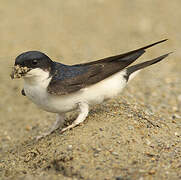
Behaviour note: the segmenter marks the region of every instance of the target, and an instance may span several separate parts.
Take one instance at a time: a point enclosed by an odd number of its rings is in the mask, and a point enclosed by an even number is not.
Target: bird
[[[90,105],[100,104],[105,101],[110,99],[120,94],[123,89],[127,84],[135,75],[137,72],[146,67],[154,64],[166,58],[170,53],[165,54],[155,58],[135,65],[129,66],[131,64],[137,59],[145,53],[147,49],[151,47],[166,41],[166,39],[154,43],[119,55],[108,57],[98,60],[80,64],[70,65],[63,64],[52,60],[45,54],[39,51],[28,51],[22,53],[16,57],[11,76],[12,79],[20,78],[24,78],[24,86],[21,93],[29,99],[40,108],[46,111],[58,114],[57,115],[56,120],[48,131],[37,137],[39,139],[48,135],[60,128],[60,134],[78,125],[84,121],[88,115]],[[71,124],[64,128],[65,114],[71,111],[79,111],[77,118]]]

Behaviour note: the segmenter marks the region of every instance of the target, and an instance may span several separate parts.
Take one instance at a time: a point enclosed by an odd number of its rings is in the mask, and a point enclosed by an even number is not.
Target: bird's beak
[[[30,69],[31,68],[23,67],[22,67],[18,65],[17,65],[15,66],[14,66],[10,75],[11,79],[20,78],[26,74]]]

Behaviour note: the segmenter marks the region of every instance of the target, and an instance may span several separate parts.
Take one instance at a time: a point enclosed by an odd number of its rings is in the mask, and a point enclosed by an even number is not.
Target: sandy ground
[[[70,1],[57,0],[51,1],[46,0],[18,1],[2,0],[0,7],[0,76],[1,83],[0,93],[0,179],[17,180],[47,180],[70,179],[109,180],[113,179],[122,180],[168,179],[173,180],[181,179],[181,64],[180,57],[181,37],[180,33],[181,25],[180,0],[150,1],[140,0],[128,1],[88,0]],[[71,64],[90,61],[128,51],[168,37],[168,42],[151,49],[139,60],[142,61],[174,50],[174,53],[162,62],[140,72],[127,87],[120,96],[110,101],[92,108],[89,116],[82,125],[62,134],[58,131],[37,142],[33,138],[45,131],[54,121],[55,115],[39,109],[20,93],[24,83],[20,80],[12,81],[9,76],[15,57],[22,52],[29,50],[39,50],[45,52],[53,59],[67,64]],[[67,121],[74,119],[76,115],[70,113],[67,117]]]

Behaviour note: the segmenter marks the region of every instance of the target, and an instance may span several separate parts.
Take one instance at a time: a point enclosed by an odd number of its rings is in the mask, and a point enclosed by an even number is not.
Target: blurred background
[[[175,51],[172,55],[163,62],[145,70],[136,77],[135,82],[131,82],[126,92],[122,96],[126,98],[130,97],[148,105],[152,106],[152,111],[163,114],[162,115],[170,118],[176,112],[176,116],[180,118],[181,94],[180,87],[181,65],[180,61],[181,55],[181,37],[180,33],[181,25],[181,13],[180,9],[181,5],[181,1],[177,0],[172,1],[168,0],[161,1],[155,0],[148,1],[142,0],[127,1],[125,0],[78,0],[80,1],[62,0],[33,0],[29,1],[19,0],[1,0],[0,4],[0,104],[0,132],[1,150],[8,149],[13,143],[22,142],[22,138],[29,135],[33,131],[33,127],[40,127],[33,135],[37,134],[38,130],[49,125],[44,119],[53,120],[54,116],[38,109],[20,93],[23,86],[22,80],[11,80],[9,75],[16,56],[23,52],[31,50],[36,50],[44,52],[53,60],[68,64],[73,64],[90,61],[109,56],[115,55],[147,45],[163,39],[168,38],[169,40],[165,43],[152,48],[140,60],[148,60],[153,57],[159,56],[165,53]],[[170,115],[165,113],[169,111]]]
[[[14,57],[24,51],[35,49],[45,52],[55,59],[59,59],[67,63],[73,63],[79,61],[86,61],[105,56],[107,56],[138,47],[161,39],[168,38],[173,50],[178,46],[181,38],[179,31],[180,28],[179,21],[181,14],[179,10],[179,1],[174,1],[174,3],[169,1],[160,2],[155,0],[151,1],[136,0],[132,2],[116,0],[113,2],[106,0],[94,0],[90,1],[86,0],[75,1],[67,0],[68,1],[55,0],[51,2],[47,0],[42,1],[40,0],[37,1],[33,0],[30,2],[21,0],[17,1],[1,1],[0,14],[1,21],[0,28],[1,37],[0,51],[2,57]]]

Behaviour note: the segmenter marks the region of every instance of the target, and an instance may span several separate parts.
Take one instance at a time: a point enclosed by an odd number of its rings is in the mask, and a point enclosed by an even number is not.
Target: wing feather
[[[64,75],[67,78],[58,78],[54,75],[47,89],[49,93],[59,95],[64,95],[75,92],[81,89],[101,81],[110,76],[122,70],[126,67],[132,63],[143,54],[144,54],[145,50],[146,49],[163,42],[167,40],[165,39],[166,40],[159,41],[150,45],[140,48],[136,50],[115,56],[110,57],[95,61],[76,65],[67,67],[66,71],[64,71]],[[72,71],[73,70],[75,74],[72,76],[66,76],[66,72],[67,73],[71,73],[68,71]],[[58,73],[61,74],[61,68],[58,68]],[[79,72],[83,72],[81,73],[75,73],[76,71]],[[57,73],[57,69],[56,72]]]

